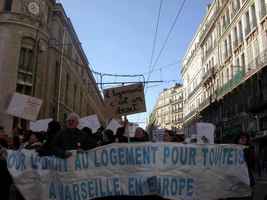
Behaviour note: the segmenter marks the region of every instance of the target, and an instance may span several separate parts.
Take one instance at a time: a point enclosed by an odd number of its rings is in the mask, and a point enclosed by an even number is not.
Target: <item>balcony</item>
[[[202,78],[202,82],[204,85],[211,80],[212,80],[213,76],[214,78],[215,72],[215,67],[211,67],[213,68],[210,68],[207,72],[203,74]]]
[[[216,90],[216,94],[218,98],[222,97],[226,94],[230,92],[241,83],[244,77],[245,73],[246,72],[242,69],[241,69],[234,75],[235,76],[231,79],[225,84],[220,88]]]
[[[194,110],[189,113],[184,117],[184,121],[188,120],[189,119],[194,116],[197,112],[196,108],[195,110]]]
[[[205,109],[210,103],[210,97],[206,98],[203,102],[202,100],[202,103],[199,104],[199,111],[201,111]]]

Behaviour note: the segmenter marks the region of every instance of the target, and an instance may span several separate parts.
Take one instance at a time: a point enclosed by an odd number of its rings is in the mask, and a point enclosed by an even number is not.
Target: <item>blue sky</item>
[[[108,73],[123,74],[144,74],[147,78],[153,42],[159,5],[160,0],[65,0],[61,0],[67,14],[71,19],[77,33],[87,56],[95,71]],[[187,0],[184,8],[170,37],[166,47],[158,62],[155,66],[155,70],[152,74],[150,80],[163,80],[165,83],[148,85],[149,87],[146,96],[147,113],[133,115],[129,117],[130,121],[137,122],[145,122],[154,105],[159,94],[163,89],[172,86],[175,82],[181,82],[180,71],[180,63],[193,36],[205,14],[207,5],[211,0]],[[156,44],[155,57],[158,55],[172,23],[183,0],[163,0],[162,9],[158,32],[158,39]],[[107,82],[114,81],[134,81],[137,79],[121,79],[112,77],[103,79]],[[140,124],[142,127],[146,124]]]

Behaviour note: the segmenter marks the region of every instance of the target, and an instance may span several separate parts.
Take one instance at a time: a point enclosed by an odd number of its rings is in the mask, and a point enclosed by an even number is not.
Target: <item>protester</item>
[[[164,143],[165,142],[174,142],[174,138],[172,132],[173,131],[165,130],[163,138]]]
[[[102,145],[105,145],[110,144],[115,142],[115,137],[113,131],[109,129],[108,129],[104,131],[103,134],[103,141]]]
[[[252,188],[255,184],[255,179],[252,172],[254,168],[255,164],[255,157],[254,150],[251,144],[250,137],[247,133],[241,133],[236,139],[235,143],[238,144],[243,145],[245,146],[244,153],[244,158],[248,168],[249,177],[250,181],[250,185]],[[228,200],[232,199],[235,200],[240,199],[244,200],[248,200],[253,199],[253,187],[252,189],[252,195],[248,197],[240,198],[230,198],[226,200]]]
[[[67,158],[72,155],[71,154],[70,150],[78,150],[76,149],[85,150],[92,149],[92,148],[96,147],[96,142],[94,138],[87,134],[77,128],[79,124],[79,117],[76,113],[72,113],[68,116],[67,121],[67,128],[60,131],[55,137],[52,143],[52,153],[56,156],[63,158]]]
[[[127,143],[128,141],[128,139],[125,135],[124,137],[126,128],[125,127],[121,127],[117,129],[116,136],[116,142],[121,143]]]
[[[11,148],[14,150],[19,150],[22,146],[21,140],[19,136],[18,135],[14,135],[12,138],[12,141],[10,145],[9,143],[10,147]]]
[[[61,127],[60,123],[54,120],[48,123],[48,128],[46,134],[46,138],[44,143],[40,149],[38,150],[39,156],[48,156],[53,155],[53,144],[52,144],[55,137],[61,129]]]
[[[7,148],[8,146],[8,135],[5,133],[4,128],[5,127],[0,126],[0,145],[3,147]]]
[[[145,130],[140,127],[139,127],[135,130],[135,134],[131,141],[136,142],[145,142],[149,141],[149,137],[147,133],[146,134]]]
[[[93,137],[92,129],[88,128],[89,127],[85,127],[81,130],[86,133],[90,136]]]
[[[42,144],[41,137],[41,133],[33,132],[31,132],[28,142],[25,145],[25,149],[32,149],[39,150],[41,148]]]

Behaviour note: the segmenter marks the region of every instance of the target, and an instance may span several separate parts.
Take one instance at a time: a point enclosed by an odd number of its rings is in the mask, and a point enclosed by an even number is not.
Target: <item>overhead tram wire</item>
[[[157,19],[156,28],[155,30],[153,42],[151,56],[149,66],[149,72],[150,72],[152,67],[155,51],[157,39],[158,31],[159,24],[161,13],[162,8],[163,0],[160,0],[160,3],[158,11]],[[146,90],[146,85],[144,89]]]
[[[160,0],[159,10],[158,11],[157,22],[155,31],[154,36],[152,48],[151,59],[150,57],[149,71],[151,67],[152,67],[154,55],[155,54],[156,42],[157,42],[158,30],[159,24],[161,13],[162,8],[163,0]]]
[[[170,28],[166,38],[161,49],[160,50],[160,51],[152,67],[148,76],[147,81],[149,81],[156,65],[158,63],[159,59],[161,56],[163,52],[166,47],[167,43],[174,28],[182,12],[186,2],[186,0],[183,0],[182,4],[181,4],[180,8],[179,8],[173,23],[172,22],[171,28]]]

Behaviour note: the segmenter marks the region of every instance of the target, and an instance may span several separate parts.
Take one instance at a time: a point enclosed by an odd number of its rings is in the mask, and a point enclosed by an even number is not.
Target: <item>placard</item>
[[[104,99],[105,103],[110,110],[114,116],[118,117],[119,116],[128,115],[137,113],[146,112],[145,98],[144,95],[144,88],[142,84],[132,84],[134,85],[129,85],[121,87],[106,89],[103,91],[104,95]]]
[[[42,104],[42,100],[35,97],[25,95],[17,93],[14,93],[14,94],[10,103],[7,110],[7,114],[20,118],[25,119],[31,121],[35,121],[37,118],[39,114],[40,109]]]
[[[54,119],[49,118],[51,119],[44,119],[32,122],[30,122],[30,130],[35,132],[46,131],[47,131],[48,127],[48,124]]]
[[[85,127],[87,127],[91,129],[94,134],[98,129],[99,129],[101,125],[98,119],[97,115],[93,115],[85,117],[84,117],[79,120],[79,128],[81,129]]]

